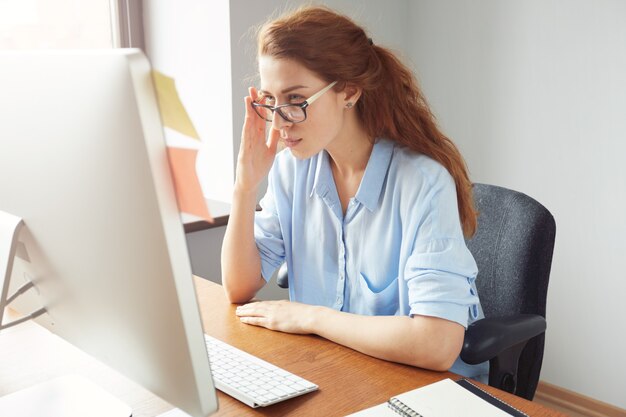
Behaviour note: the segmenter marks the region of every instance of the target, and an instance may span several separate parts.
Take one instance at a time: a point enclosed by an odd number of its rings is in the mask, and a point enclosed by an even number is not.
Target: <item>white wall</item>
[[[201,140],[197,141],[166,128],[168,145],[199,150],[197,160],[196,169],[205,197],[213,200],[230,201],[234,179],[232,165],[232,119],[230,51],[229,44],[229,0],[159,0],[143,2],[145,48],[154,69],[174,78],[179,96]]]
[[[473,180],[501,185],[524,192],[540,201],[554,214],[557,225],[556,244],[548,297],[546,349],[542,374],[543,380],[624,408],[626,404],[623,376],[626,372],[626,332],[624,305],[626,290],[626,19],[626,2],[617,0],[553,0],[499,1],[423,0],[409,3],[410,33],[409,51],[426,94],[444,130],[460,145],[469,165]]]

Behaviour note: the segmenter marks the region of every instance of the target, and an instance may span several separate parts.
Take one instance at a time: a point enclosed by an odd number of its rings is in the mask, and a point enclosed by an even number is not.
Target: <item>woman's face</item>
[[[331,88],[306,108],[307,119],[299,123],[292,123],[285,120],[275,111],[271,127],[281,132],[281,140],[291,151],[294,156],[300,159],[310,158],[329,146],[336,139],[340,132],[344,121],[344,94],[336,92]],[[291,103],[295,104],[303,102],[313,95],[326,87],[329,83],[319,77],[297,62],[286,59],[277,59],[267,56],[260,56],[259,61],[259,67],[261,82],[261,87],[258,94],[265,97],[264,102],[273,106]]]

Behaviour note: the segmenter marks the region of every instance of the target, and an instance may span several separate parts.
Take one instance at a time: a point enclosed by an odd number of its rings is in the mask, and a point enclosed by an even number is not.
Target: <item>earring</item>
[[[352,102],[348,102],[345,107],[348,109],[352,108],[353,107],[353,103]]]

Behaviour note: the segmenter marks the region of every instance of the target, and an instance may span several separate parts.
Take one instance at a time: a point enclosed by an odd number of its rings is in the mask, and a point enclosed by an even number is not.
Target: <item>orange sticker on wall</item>
[[[178,206],[180,211],[197,216],[207,221],[212,223],[213,219],[208,210],[196,172],[196,159],[198,150],[172,147],[167,147],[168,157],[175,188],[176,195]]]

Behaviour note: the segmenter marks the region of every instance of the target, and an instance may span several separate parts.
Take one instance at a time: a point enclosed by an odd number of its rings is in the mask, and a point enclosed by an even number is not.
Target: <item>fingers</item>
[[[268,327],[267,324],[267,319],[264,317],[240,317],[240,321],[243,323],[251,325],[259,326],[264,327]]]
[[[268,148],[272,154],[276,154],[278,144],[281,136],[280,134],[280,130],[272,128],[270,128],[270,131],[267,143],[268,147]]]
[[[258,92],[255,87],[249,87],[248,90],[249,94],[253,101],[256,101],[258,97]]]
[[[265,121],[258,116],[252,106],[252,102],[256,96],[256,90],[250,87],[251,95],[244,97],[245,117],[242,135],[242,141],[246,141],[248,139],[261,139],[265,140],[265,127],[266,129]]]
[[[263,307],[263,303],[256,302],[254,303],[250,303],[236,308],[235,314],[240,317],[260,317],[266,315],[267,309]]]
[[[235,311],[237,316],[265,316],[270,312],[281,306],[281,303],[276,301],[258,301],[254,302],[251,302],[237,307]]]
[[[257,90],[253,87],[249,87],[248,89],[249,95],[244,98],[245,104],[246,113],[246,117],[258,117],[252,106],[252,103],[257,100],[258,96],[258,94]]]
[[[303,316],[303,305],[284,300],[277,301],[264,301],[251,303],[241,306],[236,309],[236,314],[242,323],[266,328],[270,330],[292,333],[302,334],[310,332],[303,324],[299,317]]]
[[[236,314],[239,318],[242,323],[269,328],[268,324],[267,309],[264,303],[258,302],[251,303],[241,306],[237,307]]]
[[[249,93],[251,98],[252,96],[252,100],[255,101],[259,98],[259,93],[255,87],[248,87],[248,95]]]
[[[252,104],[253,100],[251,96],[246,96],[245,98],[244,96],[245,112],[245,122],[248,123],[256,120],[253,118],[258,118],[258,116],[254,110],[252,106]]]

